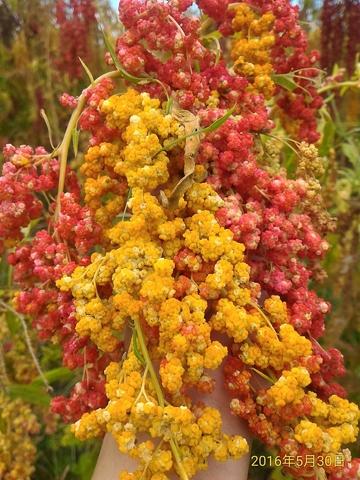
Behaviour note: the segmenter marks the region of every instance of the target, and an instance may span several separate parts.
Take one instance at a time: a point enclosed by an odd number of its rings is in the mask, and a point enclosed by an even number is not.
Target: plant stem
[[[258,374],[260,376],[266,380],[270,383],[272,384],[277,383],[271,377],[265,374],[259,370],[253,367],[251,367],[251,371],[252,370]]]
[[[249,305],[256,309],[261,315],[264,319],[270,328],[271,328],[278,338],[278,335],[274,327],[269,319],[264,313],[260,307],[254,302],[250,301],[252,302],[249,302]]]
[[[57,222],[59,218],[61,206],[61,196],[64,190],[66,171],[67,161],[70,144],[72,140],[72,133],[77,124],[79,118],[86,103],[86,88],[78,98],[77,106],[71,116],[62,141],[59,147],[55,149],[52,155],[53,156],[60,154],[60,164],[58,188],[56,203],[55,218],[55,222]],[[115,71],[107,72],[96,79],[92,86],[94,86],[101,82],[103,79],[119,77],[121,72]]]
[[[163,407],[165,406],[165,401],[163,393],[158,379],[150,357],[140,323],[138,319],[134,319],[134,323],[141,351],[144,358],[149,371],[150,375],[158,400],[160,406]],[[174,457],[176,462],[181,480],[189,480],[186,472],[181,461],[180,454],[176,446],[175,442],[172,437],[169,442]]]
[[[344,87],[358,87],[359,89],[359,81],[346,81],[339,83],[326,85],[318,89],[318,93],[321,93],[319,94],[326,92],[330,90],[337,89]]]
[[[148,351],[143,333],[138,319],[134,320],[135,329],[137,334],[141,352],[143,356],[147,366],[155,389],[159,404],[162,407],[164,407],[165,403],[163,394],[155,371]]]
[[[7,304],[0,299],[0,305],[9,311],[19,319],[23,328],[24,332],[25,341],[35,366],[48,392],[53,390],[46,378],[42,370],[36,355],[29,335],[27,326],[24,317]]]

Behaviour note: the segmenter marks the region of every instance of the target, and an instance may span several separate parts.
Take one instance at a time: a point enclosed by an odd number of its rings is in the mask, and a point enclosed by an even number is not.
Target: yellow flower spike
[[[251,301],[251,290],[248,288],[243,288],[239,287],[237,283],[233,282],[232,282],[229,287],[228,294],[228,299],[233,302],[236,306],[240,307],[244,307],[248,305]]]
[[[102,435],[105,431],[103,425],[99,423],[98,419],[99,413],[101,409],[86,413],[80,419],[71,427],[72,431],[76,437],[81,440],[92,438],[96,438]]]
[[[138,359],[133,351],[128,352],[127,356],[123,363],[122,369],[125,375],[129,375],[134,371],[142,372],[142,367]]]
[[[121,453],[128,454],[135,446],[135,440],[136,436],[134,432],[126,431],[118,433],[113,431],[112,432],[114,437],[117,444],[118,448]]]
[[[220,461],[222,462],[227,460],[229,456],[228,446],[228,442],[227,441],[223,439],[222,442],[217,445],[214,451],[214,456],[215,460]]]
[[[172,455],[170,451],[161,449],[155,452],[149,464],[149,470],[154,473],[160,473],[169,471],[172,467],[173,464],[172,459]]]
[[[211,345],[207,347],[205,351],[204,362],[204,368],[214,369],[218,368],[227,354],[229,350],[219,342],[214,340]]]
[[[135,329],[137,333],[139,339],[141,351],[144,357],[146,363],[149,369],[150,376],[158,398],[159,404],[162,408],[164,405],[164,397],[156,374],[151,361],[146,345],[142,330],[139,322],[135,320]],[[171,438],[169,443],[176,463],[176,468],[180,476],[181,480],[188,480],[188,476],[185,467],[183,463],[178,449],[175,443],[173,438]]]
[[[235,264],[234,273],[235,279],[238,281],[242,284],[247,284],[250,278],[250,267],[244,262],[238,262]]]
[[[226,299],[220,299],[217,305],[215,314],[211,317],[210,322],[211,325],[214,330],[225,333],[236,342],[239,343],[243,342],[248,336],[248,312],[242,307],[238,307],[232,302]]]
[[[235,14],[232,23],[235,34],[233,38],[231,55],[234,62],[234,70],[238,73],[244,75],[249,81],[254,90],[264,94],[265,98],[271,98],[275,89],[275,85],[270,76],[273,69],[271,62],[271,49],[275,42],[275,37],[272,30],[275,18],[273,14],[268,12],[257,18],[257,14],[252,10],[250,6],[244,3],[239,3],[235,9]]]
[[[84,161],[80,168],[81,173],[85,176],[84,190],[85,194],[85,202],[92,211],[95,217],[96,221],[106,228],[110,226],[113,218],[124,210],[125,202],[126,182],[125,177],[119,177],[114,175],[114,167],[120,160],[120,153],[121,149],[120,144],[105,143],[90,147],[85,156]]]
[[[288,323],[288,316],[286,302],[282,302],[279,296],[273,295],[264,301],[264,310],[269,314],[272,321],[278,324]]]
[[[227,242],[232,241],[233,235],[230,231],[223,228],[218,224],[214,215],[207,211],[201,211],[191,217],[188,222],[188,229],[184,234],[185,246],[192,250],[193,252],[201,254],[201,255],[205,261],[213,261],[219,259],[225,252]]]
[[[206,407],[203,411],[197,422],[201,430],[205,434],[219,434],[221,430],[222,426],[221,414],[217,409],[210,407]]]
[[[159,371],[162,384],[165,389],[170,393],[174,393],[180,390],[182,383],[182,377],[185,371],[180,360],[176,356],[160,366],[160,371]]]
[[[181,334],[177,334],[171,339],[172,350],[180,356],[182,357],[185,353],[188,347],[187,342],[187,340],[185,336]]]
[[[183,303],[189,307],[190,311],[190,312],[194,313],[199,312],[203,314],[204,314],[207,307],[207,301],[202,298],[198,295],[192,294],[193,295],[188,295],[183,298]]]
[[[360,413],[358,405],[354,403],[340,397],[336,395],[331,395],[329,398],[328,419],[332,424],[351,423],[356,426],[360,418]]]
[[[315,453],[319,453],[323,451],[323,431],[317,424],[307,420],[302,420],[295,426],[295,439],[300,443],[304,444],[308,448],[315,452]]]
[[[133,398],[124,396],[117,400],[112,400],[108,405],[106,409],[109,414],[110,414],[111,422],[119,422],[124,423],[127,419],[131,408],[133,404]]]
[[[140,473],[138,472],[133,473],[125,472],[121,472],[119,478],[119,480],[139,480],[140,478]]]
[[[269,360],[268,356],[263,353],[259,345],[250,345],[246,343],[241,346],[241,358],[245,364],[250,365],[255,365],[262,369],[266,369],[269,365]]]
[[[231,458],[235,459],[239,459],[243,455],[249,451],[249,447],[247,441],[243,437],[239,435],[234,435],[236,436],[230,436],[228,440],[228,450],[231,457]]]
[[[295,367],[290,370],[285,370],[279,379],[268,389],[266,394],[269,401],[277,407],[282,407],[287,404],[300,402],[305,395],[303,388],[311,383],[311,379],[308,371],[303,367]]]
[[[114,167],[116,173],[126,177],[130,187],[140,187],[146,190],[152,190],[166,182],[169,177],[167,165],[169,160],[165,152],[156,153],[162,150],[162,142],[173,135],[178,136],[181,132],[180,124],[169,116],[165,116],[159,108],[159,102],[146,99],[140,95],[136,95],[136,100],[141,102],[141,107],[137,108],[136,101],[130,116],[131,109],[128,104],[130,94],[126,93],[120,96],[111,97],[102,104],[103,109],[105,104],[107,110],[113,108],[116,118],[115,122],[108,113],[107,118],[109,126],[117,124],[117,128],[125,128],[122,137],[126,145],[121,152],[121,157]]]
[[[106,115],[106,123],[109,128],[123,129],[127,124],[131,116],[140,112],[142,105],[142,99],[138,92],[133,89],[129,88],[123,95],[114,95],[103,101],[100,108],[100,112]]]
[[[220,207],[224,205],[224,202],[221,198],[209,184],[205,183],[195,183],[188,189],[185,195],[185,200],[187,201],[187,205],[190,210],[195,213],[200,210],[204,210],[212,212],[216,212]]]
[[[214,270],[214,274],[209,274],[206,278],[205,282],[209,288],[219,292],[232,282],[233,278],[233,267],[231,263],[226,260],[220,259],[215,265]]]
[[[280,326],[279,332],[279,336],[282,342],[284,351],[285,361],[289,362],[297,358],[304,356],[308,356],[312,354],[312,344],[308,339],[296,332],[293,326],[289,324],[284,324]]]
[[[182,425],[181,432],[181,434],[189,446],[194,446],[198,444],[202,435],[202,431],[197,423],[190,423],[192,424]]]
[[[325,402],[317,397],[316,393],[310,391],[306,395],[310,401],[310,402],[312,406],[311,417],[318,417],[318,420],[327,418],[329,411],[329,405]]]
[[[242,262],[244,260],[244,256],[245,246],[242,244],[235,241],[232,241],[225,245],[224,255],[224,259],[228,260],[229,261],[235,266],[238,262]]]
[[[154,451],[155,450],[155,446],[153,442],[149,440],[148,441],[142,442],[138,445],[137,449],[137,458],[139,458],[142,462],[146,463],[146,464],[150,462]]]
[[[156,473],[150,477],[150,480],[168,480],[169,478],[169,477],[162,473]]]
[[[204,371],[204,358],[202,354],[197,353],[193,352],[191,353],[189,352],[187,356],[187,369],[185,375],[186,380],[190,383],[195,383],[199,380],[202,375]]]
[[[120,373],[121,369],[121,365],[117,362],[110,362],[108,366],[106,368],[104,372],[105,373],[107,382],[108,382],[111,380],[116,380],[118,377]]]
[[[197,469],[201,470],[204,463],[204,468],[206,464],[205,459],[210,456],[217,446],[215,438],[209,434],[203,434],[198,444],[195,446],[194,451],[195,454],[198,458],[197,465]]]
[[[158,226],[158,230],[159,238],[166,241],[173,240],[181,235],[185,230],[185,224],[182,218],[177,218],[172,221],[167,221]]]
[[[331,451],[335,453],[340,449],[342,444],[352,443],[356,441],[359,431],[359,430],[356,426],[346,423],[336,427],[330,427],[325,429],[325,435],[324,433],[325,441],[325,451]]]

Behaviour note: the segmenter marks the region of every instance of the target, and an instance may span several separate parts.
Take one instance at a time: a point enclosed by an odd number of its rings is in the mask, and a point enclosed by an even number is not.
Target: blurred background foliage
[[[96,76],[105,68],[103,60],[105,51],[100,25],[113,31],[117,26],[117,14],[107,0],[80,0],[67,2],[59,0],[0,0],[0,146],[8,142],[23,143],[31,137],[33,144],[48,144],[47,132],[39,111],[44,109],[53,129],[54,140],[58,139],[69,114],[61,108],[57,98],[64,92],[77,95],[89,82],[79,60],[79,56]]]
[[[321,295],[333,304],[332,313],[328,316],[326,334],[322,341],[324,345],[340,347],[346,359],[347,374],[341,381],[347,389],[352,400],[360,404],[360,138],[360,0],[303,0],[299,5],[302,25],[308,31],[311,47],[321,50],[322,85],[325,101],[318,127],[322,133],[319,150],[326,167],[322,182],[327,207],[337,221],[336,231],[329,236],[330,248],[324,263],[328,276],[316,287]],[[48,133],[40,111],[44,110],[53,130],[55,143],[64,129],[68,115],[57,99],[64,91],[76,95],[89,82],[78,58],[83,60],[95,76],[103,70],[105,48],[99,24],[115,35],[118,27],[116,12],[108,0],[0,0],[0,147],[9,142],[20,145],[30,140],[33,145],[49,145]],[[34,480],[89,480],[100,448],[99,442],[80,443],[74,439],[68,428],[46,410],[52,394],[64,394],[79,378],[65,368],[60,368],[60,357],[56,347],[40,344],[33,334],[28,332],[26,322],[7,311],[0,319],[0,387],[6,384],[12,397],[19,397],[29,404],[38,417],[41,428],[37,438],[38,450]],[[278,468],[252,467],[248,475],[250,480],[290,480]],[[3,262],[0,266],[0,297],[6,300],[11,293],[8,289],[9,268]],[[51,390],[45,391],[33,357],[38,358]],[[273,455],[255,441],[252,450],[252,455]],[[282,154],[282,164],[291,166],[292,152],[284,147]],[[352,452],[359,457],[360,447],[355,446]]]

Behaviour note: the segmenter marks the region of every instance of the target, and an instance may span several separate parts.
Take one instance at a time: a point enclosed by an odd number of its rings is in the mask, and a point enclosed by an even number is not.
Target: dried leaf
[[[200,131],[200,122],[199,118],[189,111],[180,109],[178,104],[174,104],[172,113],[175,119],[184,125],[185,134],[184,167],[184,176],[177,184],[167,199],[163,191],[161,194],[161,199],[165,207],[172,209],[176,208],[180,200],[193,183],[193,179],[192,179],[195,168],[195,158],[200,145],[200,136],[198,132]]]
[[[174,118],[184,125],[185,134],[186,140],[184,154],[184,172],[185,176],[186,176],[194,172],[195,166],[195,157],[197,153],[200,146],[200,135],[192,135],[192,134],[200,131],[200,122],[199,118],[189,111],[180,109],[178,105],[174,105],[172,115],[173,113]]]
[[[193,178],[193,172],[192,172],[182,178],[177,184],[171,193],[168,199],[167,200],[168,204],[167,208],[171,209],[175,209],[177,207],[180,200],[184,195],[186,192],[192,185],[194,183]]]
[[[168,148],[162,150],[169,150],[179,143],[185,140],[184,159],[184,176],[175,187],[168,198],[165,196],[164,192],[160,192],[160,199],[164,207],[172,209],[176,208],[179,201],[193,183],[193,175],[195,168],[195,158],[199,148],[201,139],[200,135],[204,133],[209,133],[221,127],[232,114],[237,106],[235,105],[222,117],[218,119],[206,128],[200,128],[200,119],[189,111],[180,109],[177,104],[173,106],[173,116],[184,125],[185,135],[173,142]]]

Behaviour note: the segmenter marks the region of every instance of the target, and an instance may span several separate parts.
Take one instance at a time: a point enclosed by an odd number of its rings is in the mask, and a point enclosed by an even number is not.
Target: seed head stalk
[[[52,156],[59,155],[60,161],[59,178],[55,213],[54,218],[56,223],[58,221],[61,209],[61,197],[64,190],[67,163],[70,144],[72,140],[73,131],[76,127],[79,118],[86,104],[86,88],[79,97],[77,105],[71,116],[64,135],[63,139],[58,147],[53,151]],[[100,83],[103,79],[110,78],[115,78],[120,76],[120,71],[114,71],[108,72],[95,79],[91,86],[94,86]]]
[[[135,329],[138,339],[140,348],[150,375],[158,400],[160,406],[163,407],[165,406],[165,401],[163,393],[157,376],[150,357],[146,344],[139,320],[135,318],[134,323]],[[181,480],[189,480],[181,460],[180,454],[173,438],[171,438],[169,443],[178,468],[179,473]]]

